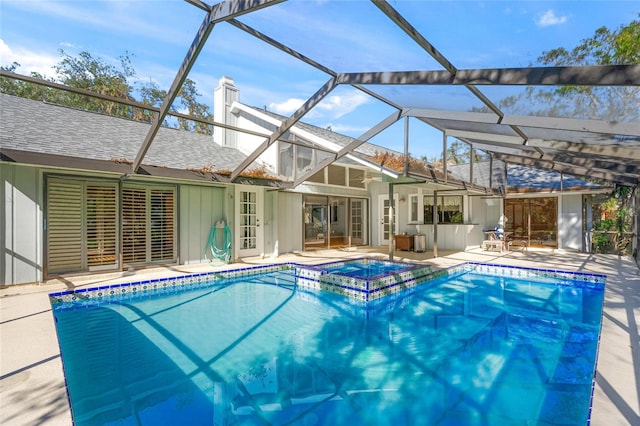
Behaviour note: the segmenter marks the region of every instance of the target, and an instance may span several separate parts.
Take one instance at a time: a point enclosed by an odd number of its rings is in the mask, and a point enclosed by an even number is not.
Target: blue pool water
[[[331,273],[344,275],[352,277],[365,278],[371,278],[383,274],[388,274],[405,270],[411,269],[417,266],[405,263],[385,261],[365,258],[341,262],[336,262],[317,266],[316,268]]]
[[[468,273],[452,278],[438,278],[373,309],[355,305],[340,295],[306,291],[296,286],[294,272],[290,270],[206,283],[190,290],[170,290],[132,297],[108,297],[98,302],[91,301],[54,304],[54,312],[74,421],[79,425],[264,425],[323,425],[330,424],[369,425],[415,424],[442,425],[585,424],[588,416],[604,289],[571,282],[533,281]]]

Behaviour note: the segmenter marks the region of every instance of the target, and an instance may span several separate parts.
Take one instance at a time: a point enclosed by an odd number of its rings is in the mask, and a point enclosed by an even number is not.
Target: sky
[[[0,65],[21,64],[16,72],[27,75],[33,71],[55,78],[53,66],[61,60],[61,50],[73,57],[84,50],[110,64],[118,65],[120,56],[129,54],[139,82],[154,81],[160,88],[169,89],[206,13],[188,2],[177,0],[66,0],[62,1],[18,0],[0,0]],[[560,47],[571,49],[602,26],[613,30],[640,18],[640,1],[408,1],[389,1],[408,21],[458,69],[539,66],[537,59],[543,52]],[[237,18],[241,21],[336,72],[442,70],[441,66],[368,1],[292,0]],[[213,107],[213,92],[222,76],[231,76],[239,90],[240,102],[289,116],[329,79],[328,75],[258,40],[230,24],[223,22],[215,25],[189,76],[194,81],[201,95],[199,101]],[[303,121],[357,138],[393,112],[393,108],[350,86],[340,85],[304,117]],[[425,86],[377,86],[377,90],[394,102],[410,107],[464,111],[483,105],[465,87]],[[437,157],[442,149],[442,133],[412,118],[408,123],[399,122],[370,141],[398,151],[403,151],[407,126],[410,153],[415,156]],[[511,87],[482,87],[481,91],[494,102],[523,89]]]

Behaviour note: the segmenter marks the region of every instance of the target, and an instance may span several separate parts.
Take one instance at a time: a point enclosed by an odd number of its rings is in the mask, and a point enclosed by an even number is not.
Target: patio
[[[154,277],[164,277],[216,269],[207,264],[177,266],[98,275],[71,277],[64,280],[51,281],[43,285],[28,285],[0,288],[0,344],[3,348],[0,366],[0,423],[4,425],[38,424],[43,425],[69,425],[71,421],[59,351],[47,293],[85,286],[89,287]],[[438,268],[447,267],[468,261],[477,261],[527,267],[541,267],[607,274],[607,283],[595,390],[591,420],[591,425],[640,424],[640,345],[638,320],[640,272],[632,258],[610,255],[590,254],[542,250],[516,251],[504,253],[490,252],[475,249],[464,252],[441,252],[441,257],[433,258],[432,253],[396,252],[394,260],[423,262]],[[276,259],[251,258],[222,268],[242,267],[251,264],[283,262],[314,263],[366,256],[388,258],[386,247],[364,247],[359,249],[329,250],[282,255]]]

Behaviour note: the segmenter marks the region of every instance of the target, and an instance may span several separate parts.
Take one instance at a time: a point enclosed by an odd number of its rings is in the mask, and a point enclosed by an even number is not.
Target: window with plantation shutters
[[[122,241],[123,261],[125,264],[142,263],[147,261],[147,210],[146,189],[142,188],[129,188],[122,189]]]
[[[158,262],[174,262],[176,258],[175,251],[176,220],[175,215],[175,187],[138,186],[129,184],[122,188],[122,241],[123,263],[128,264],[134,264]]]
[[[171,261],[174,257],[174,204],[174,190],[159,190],[150,190],[150,220],[151,218],[150,227],[150,249],[151,261]]]
[[[101,269],[113,269],[118,266],[117,197],[117,183],[105,181],[89,181],[81,179],[47,177],[47,225],[46,229],[47,243],[46,249],[48,274],[76,272]]]
[[[117,254],[117,188],[115,184],[108,186],[88,183],[85,190],[86,200],[86,243],[87,265],[90,268],[116,264]]]
[[[83,270],[83,216],[82,212],[83,192],[83,183],[74,181],[57,179],[49,179],[47,183],[47,223],[46,231],[47,243],[47,265],[49,273],[59,273]]]

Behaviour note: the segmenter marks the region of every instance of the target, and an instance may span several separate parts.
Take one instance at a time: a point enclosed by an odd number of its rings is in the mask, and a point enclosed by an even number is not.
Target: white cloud
[[[19,63],[20,67],[16,71],[21,74],[29,74],[32,72],[36,72],[48,77],[54,77],[55,73],[53,66],[59,62],[59,57],[44,53],[39,53],[23,48],[12,48],[6,44],[4,40],[0,38],[0,56],[3,66],[8,66],[15,62]]]
[[[550,9],[543,14],[536,22],[537,25],[543,27],[562,24],[567,21],[567,16],[556,16],[554,11]]]
[[[353,111],[362,105],[368,102],[371,98],[367,95],[359,91],[352,91],[342,95],[336,95],[325,98],[322,102],[317,105],[318,112],[322,111],[332,118],[339,118]]]
[[[341,118],[355,110],[360,106],[370,101],[369,96],[356,90],[338,95],[329,96],[325,98],[312,109],[305,117],[316,120],[323,119],[329,120]],[[298,109],[306,100],[295,98],[290,98],[282,102],[269,104],[269,109],[274,112],[284,115],[290,115]]]
[[[294,112],[305,102],[303,99],[294,98],[290,98],[280,103],[269,103],[269,110],[282,115],[290,115]]]

